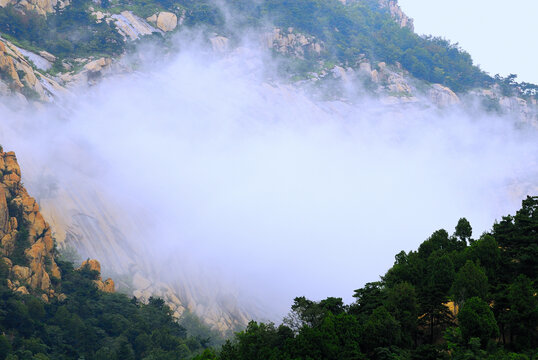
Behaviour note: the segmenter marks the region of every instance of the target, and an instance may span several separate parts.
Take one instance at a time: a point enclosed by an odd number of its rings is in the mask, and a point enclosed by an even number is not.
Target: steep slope
[[[45,301],[55,298],[61,299],[65,296],[57,292],[57,286],[62,276],[59,268],[55,260],[57,253],[55,241],[53,237],[52,230],[41,214],[39,205],[34,198],[29,195],[21,181],[21,171],[14,153],[0,151],[0,171],[1,175],[0,190],[0,224],[1,252],[9,273],[7,283],[9,288],[22,294],[33,294],[38,295]],[[114,283],[110,278],[103,282],[100,277],[95,282],[99,289],[109,292],[114,292]],[[95,260],[88,260],[83,266],[87,263],[91,269],[100,273],[100,264]]]
[[[114,199],[88,179],[81,179],[75,183],[57,190],[52,193],[36,193],[42,206],[44,216],[51,225],[60,247],[75,247],[82,258],[98,258],[103,265],[106,274],[115,278],[119,289],[135,296],[143,301],[148,301],[151,296],[157,296],[165,300],[172,310],[176,318],[180,318],[186,310],[199,316],[208,324],[222,333],[245,326],[250,318],[256,314],[255,310],[242,307],[232,293],[224,291],[226,297],[218,298],[215,293],[223,290],[219,284],[207,284],[204,277],[181,273],[181,269],[177,269],[174,282],[167,278],[151,261],[152,243],[146,240],[151,237],[149,213],[142,213],[136,217],[124,210],[124,204],[115,203],[109,199]]]

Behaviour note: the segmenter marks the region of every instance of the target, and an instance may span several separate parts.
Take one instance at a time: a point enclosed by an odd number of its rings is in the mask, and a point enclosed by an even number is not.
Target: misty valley
[[[492,75],[481,69],[466,50],[445,38],[419,34],[398,0],[0,0],[0,360],[91,359],[246,359],[341,359],[538,359],[538,85],[510,76]]]

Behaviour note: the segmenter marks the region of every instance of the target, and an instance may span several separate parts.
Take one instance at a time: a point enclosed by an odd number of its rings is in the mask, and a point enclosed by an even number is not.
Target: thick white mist
[[[3,148],[16,151],[23,169],[38,165],[54,176],[58,185],[76,182],[84,192],[84,180],[98,185],[125,214],[148,219],[143,230],[124,229],[133,248],[143,250],[163,280],[200,275],[200,282],[218,297],[237,292],[244,299],[260,298],[272,313],[283,314],[296,295],[317,299],[335,295],[350,301],[353,290],[375,280],[391,266],[396,252],[414,249],[434,231],[444,227],[451,233],[459,217],[468,217],[476,235],[490,228],[495,219],[515,211],[528,188],[536,190],[538,142],[534,132],[516,130],[510,119],[501,119],[453,108],[442,110],[426,104],[411,106],[386,106],[374,100],[363,99],[358,106],[339,102],[315,102],[300,90],[287,85],[265,84],[263,54],[244,49],[220,58],[199,49],[189,49],[166,61],[152,62],[135,74],[110,77],[91,89],[82,89],[60,106],[21,111],[0,107]],[[37,182],[29,181],[30,192]]]

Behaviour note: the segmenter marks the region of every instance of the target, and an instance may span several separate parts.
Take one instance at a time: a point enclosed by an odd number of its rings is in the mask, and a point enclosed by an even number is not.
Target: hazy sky
[[[407,15],[415,19],[415,29],[418,34],[430,34],[444,37],[458,44],[471,54],[476,64],[492,75],[498,73],[504,76],[513,73],[517,73],[519,81],[538,83],[538,68],[536,58],[538,54],[538,49],[535,24],[538,17],[538,0],[516,0],[508,2],[504,0],[453,0],[449,1],[399,0],[399,4]]]

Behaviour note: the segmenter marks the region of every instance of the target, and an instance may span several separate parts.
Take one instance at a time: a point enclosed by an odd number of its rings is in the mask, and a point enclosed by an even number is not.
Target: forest
[[[200,326],[195,337],[187,334],[186,327],[173,317],[170,308],[160,298],[150,298],[147,304],[119,293],[107,293],[99,291],[93,281],[99,276],[98,272],[90,270],[88,266],[78,269],[74,268],[72,263],[58,260],[64,278],[59,285],[67,299],[55,299],[50,302],[45,302],[35,295],[22,295],[9,289],[7,285],[7,270],[5,262],[0,260],[0,359],[17,360],[75,359],[124,360],[144,359],[148,360],[167,359],[188,359],[214,343],[208,336],[212,333]],[[187,320],[192,325],[194,321],[190,315]]]
[[[300,297],[295,298],[289,314],[281,324],[251,322],[245,330],[237,334],[216,353],[208,349],[198,359],[244,360],[267,359],[374,359],[378,360],[393,359],[536,359],[538,355],[538,299],[537,295],[538,265],[538,197],[526,197],[516,215],[503,217],[501,221],[495,223],[491,231],[473,239],[471,226],[465,218],[460,219],[452,235],[443,229],[436,231],[414,251],[397,253],[393,267],[379,280],[354,291],[355,302],[346,306],[340,298],[329,297],[319,302]]]

